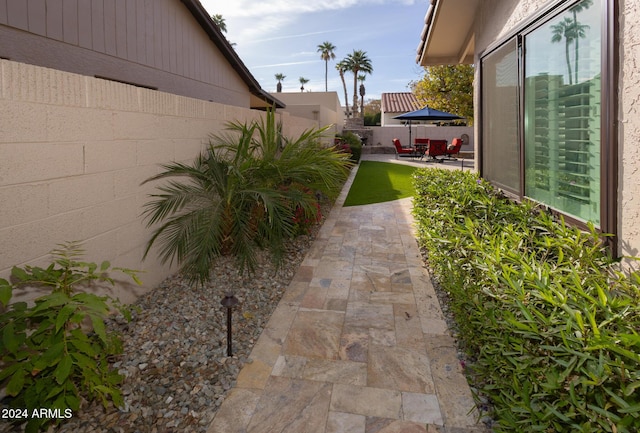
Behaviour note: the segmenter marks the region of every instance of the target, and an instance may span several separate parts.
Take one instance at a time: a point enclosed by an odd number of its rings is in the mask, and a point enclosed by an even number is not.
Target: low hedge
[[[469,172],[421,168],[413,175],[416,192],[414,207],[419,241],[426,252],[429,266],[450,299],[449,307],[455,316],[461,341],[474,362],[468,372],[471,382],[493,403],[496,432],[638,432],[640,428],[640,280],[637,274],[621,272],[619,264],[609,256],[594,228],[585,232],[569,226],[529,203],[515,203],[507,199],[486,182]]]

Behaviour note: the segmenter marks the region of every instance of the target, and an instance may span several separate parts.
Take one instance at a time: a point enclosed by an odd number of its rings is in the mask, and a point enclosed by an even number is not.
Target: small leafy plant
[[[106,261],[99,265],[79,260],[83,252],[77,242],[69,242],[52,251],[53,262],[46,268],[28,266],[12,268],[12,282],[0,278],[0,300],[2,307],[0,318],[0,383],[11,398],[10,405],[22,415],[16,422],[26,422],[25,432],[36,432],[80,409],[83,400],[99,399],[106,408],[111,403],[119,406],[124,403],[118,387],[123,378],[109,366],[109,359],[123,351],[119,336],[106,330],[104,319],[110,312],[117,311],[130,321],[130,311],[113,299],[83,292],[75,293],[80,285],[113,284],[114,280],[106,274],[110,270],[122,271],[139,284],[135,271],[113,267]],[[15,289],[24,287],[45,288],[49,293],[35,300],[35,304],[31,306],[24,302],[9,303]],[[64,416],[56,418],[43,418],[31,416],[42,408],[53,410]]]
[[[640,280],[637,274],[622,270],[605,248],[600,235],[591,224],[586,231],[571,227],[530,203],[513,203],[472,173],[431,169],[417,171],[414,178],[416,189],[414,208],[420,243],[426,250],[428,263],[440,284],[448,294],[457,323],[460,338],[474,362],[468,372],[475,384],[493,403],[498,432],[640,432]]]

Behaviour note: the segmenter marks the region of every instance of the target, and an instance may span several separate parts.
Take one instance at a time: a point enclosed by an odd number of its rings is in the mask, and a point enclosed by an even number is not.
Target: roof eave
[[[475,13],[481,0],[430,0],[430,4],[425,17],[425,22],[417,52],[416,63],[422,66],[429,66],[451,64],[470,64],[474,62],[474,49],[475,45],[474,28]],[[457,33],[453,35],[452,30],[453,28]]]

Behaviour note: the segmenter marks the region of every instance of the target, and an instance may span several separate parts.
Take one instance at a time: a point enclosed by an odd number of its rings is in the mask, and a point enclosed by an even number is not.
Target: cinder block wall
[[[142,270],[143,287],[121,284],[109,293],[127,304],[175,272],[175,268],[161,265],[153,253],[142,263],[142,256],[150,231],[146,229],[140,214],[155,186],[148,184],[141,187],[141,182],[158,172],[159,164],[175,161],[191,161],[201,150],[211,134],[221,131],[226,121],[246,121],[262,115],[259,111],[207,102],[113,82],[0,59],[0,278],[8,278],[12,265],[42,265],[49,262],[49,251],[59,243],[74,240],[83,240],[87,259],[93,261],[109,260],[113,265]],[[288,116],[285,112],[282,118],[285,131],[293,134],[313,126],[313,121]],[[31,290],[18,294],[18,299],[31,299],[40,294]]]

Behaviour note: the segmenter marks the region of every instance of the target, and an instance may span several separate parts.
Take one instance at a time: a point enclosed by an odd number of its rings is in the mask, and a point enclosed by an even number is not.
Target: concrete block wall
[[[83,240],[87,260],[95,261],[109,260],[113,265],[142,270],[143,287],[121,284],[109,292],[127,304],[177,270],[161,264],[153,253],[143,262],[142,255],[150,233],[141,217],[148,195],[154,191],[154,185],[141,183],[160,170],[160,164],[175,161],[191,161],[203,148],[212,133],[220,132],[227,121],[243,121],[259,118],[261,112],[188,98],[118,83],[0,59],[0,246],[0,278],[8,278],[12,265],[44,265],[50,261],[49,251],[62,241]],[[288,135],[314,126],[312,121],[285,115],[282,122]],[[17,294],[19,299],[30,299],[40,294],[32,291]]]

